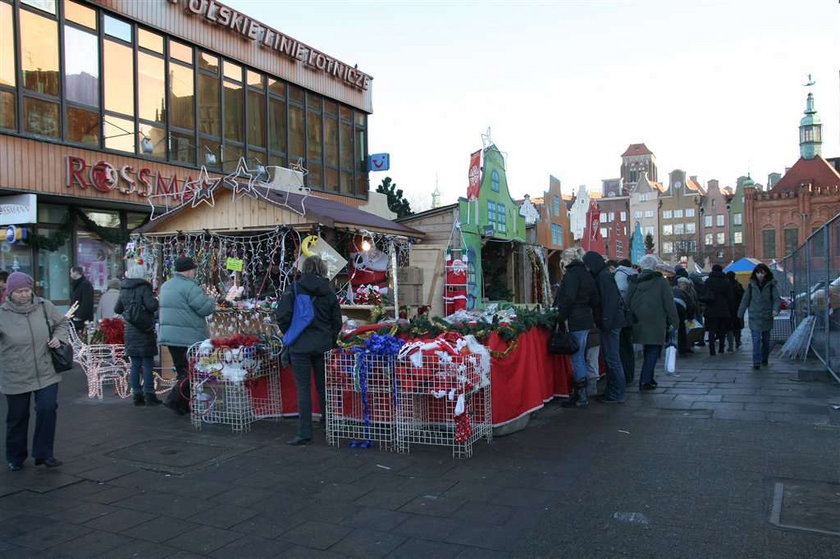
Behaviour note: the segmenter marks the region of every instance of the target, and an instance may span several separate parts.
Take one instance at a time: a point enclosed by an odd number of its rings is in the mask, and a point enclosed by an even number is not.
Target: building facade
[[[659,230],[660,240],[657,252],[663,260],[671,262],[678,262],[681,258],[696,255],[698,243],[699,217],[700,200],[704,192],[695,177],[687,177],[685,171],[677,169],[670,173],[668,187],[659,195]]]
[[[629,195],[630,218],[634,229],[638,222],[643,239],[650,235],[654,242],[653,253],[659,253],[659,196],[664,190],[663,184],[650,180],[646,174],[642,174],[633,188]]]
[[[603,197],[597,201],[600,214],[600,223],[601,235],[605,242],[605,257],[618,260],[630,257],[630,236],[632,232],[630,226],[630,210],[629,197],[620,179],[610,179],[602,181],[603,189]]]
[[[68,267],[81,264],[97,290],[102,291],[110,278],[121,277],[123,248],[129,232],[147,219],[152,206],[171,207],[189,201],[200,166],[215,174],[233,172],[243,159],[254,173],[270,173],[271,166],[286,167],[298,164],[307,170],[306,185],[319,194],[357,206],[368,199],[367,122],[371,107],[371,76],[218,2],[183,0],[17,0],[0,0],[0,191],[0,195],[34,194],[36,220],[14,223],[29,234],[29,243],[3,241],[0,269],[32,273],[42,294],[60,304],[69,302]]]
[[[760,190],[753,184],[745,183],[745,212],[750,226],[745,228],[745,241],[748,256],[754,256],[766,261],[780,260],[800,246],[811,233],[840,212],[840,174],[832,164],[821,156],[821,123],[815,109],[813,95],[809,92],[806,101],[805,115],[800,122],[800,159],[767,191]]]
[[[645,174],[648,180],[654,182],[658,182],[658,174],[655,155],[647,147],[643,142],[639,144],[630,144],[621,157],[622,161],[621,168],[621,179],[625,188],[630,192]]]
[[[710,180],[707,184],[707,192],[702,198],[700,209],[701,220],[700,237],[702,249],[700,264],[705,263],[707,258],[710,262],[725,266],[734,260],[734,238],[731,225],[733,221],[731,200],[721,189],[717,180]]]

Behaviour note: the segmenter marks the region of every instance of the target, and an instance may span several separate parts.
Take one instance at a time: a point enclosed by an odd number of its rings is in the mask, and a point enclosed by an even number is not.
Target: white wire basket
[[[397,443],[399,452],[409,452],[411,444],[435,445],[451,447],[453,457],[467,458],[472,456],[474,443],[484,438],[488,443],[492,441],[492,412],[489,374],[482,371],[479,356],[472,353],[453,355],[442,350],[401,361],[396,369],[397,427]]]
[[[374,355],[369,353],[356,353],[351,350],[336,349],[326,352],[326,419],[327,441],[331,446],[340,446],[345,439],[351,446],[367,447],[376,445],[382,450],[395,450],[394,398],[393,384],[395,356]]]
[[[250,432],[251,424],[261,419],[279,419],[282,414],[282,406],[280,384],[280,355],[281,345],[273,342],[261,343],[251,347],[230,348],[226,347],[214,348],[208,340],[191,346],[187,354],[190,373],[190,388],[191,418],[195,429],[201,429],[204,423],[230,425],[233,432]]]

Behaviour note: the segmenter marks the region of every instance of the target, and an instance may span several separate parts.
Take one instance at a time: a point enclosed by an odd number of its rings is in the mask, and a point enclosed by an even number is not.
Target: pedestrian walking
[[[116,304],[120,296],[121,283],[119,279],[114,278],[108,281],[108,288],[100,297],[96,313],[96,320],[108,319],[113,318],[119,313],[115,312]]]
[[[639,264],[642,269],[637,281],[631,284],[629,292],[629,305],[635,342],[644,345],[643,361],[640,376],[640,391],[656,390],[657,384],[654,375],[654,370],[669,332],[677,326],[678,316],[673,297],[672,288],[660,272],[656,271],[657,259],[652,254],[642,257]]]
[[[619,346],[622,365],[625,375],[626,385],[632,383],[635,378],[635,353],[633,341],[633,329],[631,321],[629,318],[629,306],[628,302],[629,286],[638,279],[638,272],[633,266],[629,259],[622,259],[619,263],[614,274],[614,278],[625,305],[625,326],[621,329]]]
[[[753,348],[753,369],[759,369],[761,365],[768,366],[770,347],[770,333],[773,327],[773,319],[780,312],[781,302],[777,282],[769,268],[765,264],[761,263],[754,268],[737,313],[738,318],[743,319],[745,312],[749,311],[749,326],[751,333]]]
[[[58,467],[63,463],[54,457],[54,442],[56,429],[58,384],[61,380],[52,363],[50,348],[58,348],[61,342],[67,342],[69,337],[67,320],[51,302],[34,294],[34,280],[23,272],[13,272],[7,279],[7,299],[0,307],[0,391],[6,396],[7,404],[6,429],[6,455],[8,470],[15,471],[21,470],[28,455],[28,431],[31,400],[35,402],[36,421],[32,445],[32,454],[36,466],[42,465],[48,468]]]
[[[731,329],[732,319],[736,316],[735,298],[732,287],[724,274],[720,265],[715,263],[705,285],[704,301],[706,305],[705,312],[705,326],[709,334],[709,351],[711,356],[716,355],[715,344],[717,343],[719,352],[724,354],[726,333]]]
[[[76,305],[76,310],[72,317],[72,321],[75,328],[80,337],[84,337],[85,324],[94,320],[94,290],[92,285],[88,279],[84,276],[84,269],[80,266],[74,266],[70,268],[71,288],[71,306]]]
[[[161,286],[159,303],[160,313],[160,344],[167,346],[175,367],[177,376],[176,381],[163,404],[178,415],[189,414],[190,389],[189,384],[189,368],[186,354],[190,346],[209,337],[206,318],[215,311],[215,301],[195,282],[196,264],[191,257],[180,257],[175,260],[173,276]]]
[[[623,403],[625,399],[626,379],[620,356],[620,331],[626,324],[624,302],[615,280],[601,255],[593,251],[588,251],[582,260],[593,277],[598,295],[598,303],[594,309],[593,318],[601,339],[601,353],[607,366],[607,382],[603,395],[595,399],[603,403]]]
[[[691,280],[686,276],[678,278],[677,284],[673,289],[673,295],[678,315],[679,322],[677,330],[678,350],[680,356],[685,356],[693,352],[688,341],[687,336],[686,322],[694,319],[696,311],[696,306],[691,289]]]
[[[741,348],[742,342],[741,334],[744,326],[743,322],[738,316],[736,311],[733,317],[730,330],[727,334],[727,345],[730,352]],[[728,271],[726,276],[732,287],[734,298],[734,306],[736,310],[739,309],[745,291],[743,287],[737,279],[734,271]]]
[[[152,286],[145,278],[144,266],[135,264],[129,267],[126,273],[126,279],[122,282],[118,300],[113,311],[123,316],[125,325],[125,353],[131,360],[130,381],[135,406],[155,406],[161,404],[155,393],[153,372],[154,358],[158,353],[156,334],[154,329],[155,315],[160,305],[153,292]]]
[[[559,322],[567,322],[567,330],[578,340],[579,350],[571,356],[574,379],[574,391],[570,399],[562,403],[561,407],[588,407],[586,351],[589,331],[594,327],[593,308],[600,303],[595,282],[582,261],[582,250],[578,248],[568,248],[563,251],[561,261],[563,276],[553,304],[557,310]]]
[[[298,416],[297,434],[286,443],[293,446],[307,445],[312,439],[312,417],[311,380],[314,372],[315,384],[318,394],[322,420],[326,417],[325,386],[325,352],[335,347],[342,324],[340,307],[336,295],[327,278],[328,271],[326,263],[317,254],[306,258],[302,265],[300,278],[284,293],[276,312],[278,327],[285,334],[294,321],[295,301],[297,295],[307,295],[311,298],[314,317],[292,344],[288,345],[297,394]]]

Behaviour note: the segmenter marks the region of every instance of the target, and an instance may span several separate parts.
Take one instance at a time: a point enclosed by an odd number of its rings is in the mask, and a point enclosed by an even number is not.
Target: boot
[[[718,352],[722,354],[725,352],[725,344],[722,340],[719,345]]]
[[[150,392],[145,394],[145,406],[157,406],[163,403],[158,398],[154,392]]]
[[[714,344],[709,344],[709,348],[710,356],[715,356],[716,354],[715,348]]]
[[[144,395],[141,393],[134,393],[133,396],[133,402],[135,406],[143,406],[145,402]]]
[[[587,394],[587,379],[583,379],[575,382],[574,392],[568,400],[561,403],[561,407],[565,408],[586,407],[588,406],[589,402]]]

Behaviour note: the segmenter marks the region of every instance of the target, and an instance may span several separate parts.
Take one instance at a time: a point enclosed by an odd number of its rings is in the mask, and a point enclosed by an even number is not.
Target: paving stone
[[[24,534],[18,536],[7,540],[9,544],[39,550],[45,550],[49,548],[79,537],[91,531],[81,526],[65,523],[56,523],[45,527],[28,531]]]
[[[714,411],[723,410],[744,410],[744,404],[737,402],[694,402],[692,405],[692,409],[702,409]]]
[[[465,549],[463,546],[436,541],[431,541],[417,538],[413,538],[406,541],[392,552],[388,557],[397,558],[426,558],[445,559],[454,558]]]
[[[367,528],[388,531],[401,524],[411,517],[411,515],[401,512],[370,507],[365,507],[355,514],[343,520],[340,524],[356,528]]]
[[[202,524],[222,528],[229,528],[234,525],[243,522],[259,513],[255,510],[231,505],[217,505],[209,509],[201,512],[188,519],[198,524]]]
[[[46,555],[54,555],[60,557],[86,558],[108,553],[107,554],[109,558],[117,555],[123,548],[132,544],[134,540],[120,535],[102,531],[89,531],[88,533],[72,540],[61,543],[54,548],[48,551]]]
[[[252,534],[261,536],[267,538],[277,538],[292,528],[305,522],[293,512],[288,512],[284,514],[274,514],[262,512],[257,515],[245,521],[235,525],[230,528],[231,530],[245,534]]]
[[[312,548],[320,550],[326,550],[352,532],[349,527],[321,522],[311,521],[307,521],[292,528],[283,534],[282,539],[300,546]]]
[[[508,559],[512,556],[509,553],[480,548],[468,547],[456,556],[459,559]]]
[[[368,529],[359,529],[354,531],[329,549],[331,551],[343,554],[349,557],[358,557],[362,558],[371,557],[384,557],[403,543],[407,539],[402,536],[386,532]]]
[[[242,487],[234,489],[210,496],[209,500],[220,503],[248,507],[264,501],[270,497],[270,493],[266,493],[265,490]]]
[[[59,524],[59,522],[45,517],[27,514],[19,514],[19,515],[8,517],[0,523],[0,541],[4,542],[8,542],[15,538],[34,530],[48,527]]]
[[[134,559],[141,558],[146,559],[173,558],[183,553],[170,547],[149,541],[137,540],[130,540],[129,542],[108,551],[103,557],[110,559]]]
[[[125,535],[135,538],[158,543],[167,541],[178,535],[196,528],[200,526],[200,523],[196,523],[173,517],[158,516],[146,522],[131,527],[121,532]]]
[[[807,425],[820,425],[828,423],[828,415],[788,413],[766,413],[767,420],[775,422],[788,423]]]
[[[147,492],[138,494],[114,503],[117,506],[139,511],[145,511],[185,519],[193,516],[198,512],[209,510],[216,505],[208,501],[177,495]]]
[[[509,520],[513,512],[511,507],[486,503],[472,502],[467,502],[452,515],[455,518],[471,522],[482,522],[492,524],[503,524]]]
[[[446,496],[425,495],[414,499],[400,508],[399,510],[403,512],[436,516],[449,516],[465,503],[462,499]]]
[[[740,410],[716,409],[713,416],[716,419],[727,420],[750,421],[767,421],[767,414],[763,412]]]
[[[395,533],[405,536],[437,541],[444,541],[459,525],[460,521],[450,518],[419,515],[412,515],[409,519],[391,530]]]
[[[268,559],[278,557],[278,555],[293,546],[289,543],[273,539],[268,539],[255,536],[250,536],[236,541],[218,549],[212,552],[212,556],[221,559],[259,559],[263,558]]]
[[[127,488],[109,486],[106,488],[99,492],[93,493],[81,498],[87,501],[105,504],[110,504],[127,498],[128,497],[141,494],[139,491]]]
[[[332,558],[337,559],[345,558],[345,555],[328,551],[315,549],[296,545],[291,545],[293,546],[280,552],[277,556],[286,559],[328,559]]]
[[[107,482],[138,471],[136,467],[120,464],[112,464],[74,474],[78,477],[96,482]]]
[[[321,500],[350,501],[354,501],[372,490],[371,488],[342,483],[327,483],[313,496]]]
[[[723,402],[753,403],[772,403],[773,398],[769,396],[761,396],[750,394],[751,395],[727,394],[723,394]]]
[[[398,509],[413,499],[415,495],[407,495],[399,491],[379,490],[374,489],[353,502],[359,505],[369,507],[375,507],[393,510]]]
[[[187,552],[206,555],[243,537],[243,534],[223,529],[206,526],[200,526],[189,531],[178,535],[164,543],[169,546],[181,549]]]
[[[132,527],[143,523],[155,518],[155,515],[139,511],[123,509],[120,509],[105,516],[99,517],[86,523],[86,527],[98,530],[102,530],[119,533]]]
[[[299,517],[303,520],[311,520],[337,524],[348,518],[352,517],[360,511],[361,507],[352,503],[320,501],[312,504],[296,512],[295,515]]]
[[[677,394],[674,399],[675,402],[720,402],[722,399],[722,395],[714,394],[708,394],[704,395],[696,394],[687,394],[689,395]]]
[[[790,404],[784,404],[772,403],[768,404],[748,403],[744,405],[747,411],[759,411],[775,413],[786,413],[795,414],[801,412],[798,406]]]
[[[86,503],[84,502],[76,507],[68,509],[56,511],[47,515],[48,517],[59,521],[77,524],[83,524],[94,519],[110,514],[119,510],[118,508],[98,503]]]
[[[542,508],[552,505],[563,497],[560,493],[530,489],[518,488],[514,489],[508,488],[500,491],[494,495],[491,501],[496,504],[517,507]]]

